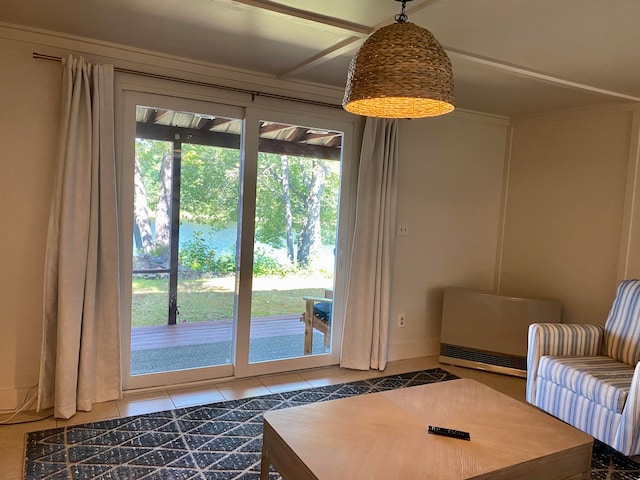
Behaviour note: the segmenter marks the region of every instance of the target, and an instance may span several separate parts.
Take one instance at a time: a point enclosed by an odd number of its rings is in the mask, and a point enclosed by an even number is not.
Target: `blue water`
[[[216,251],[218,256],[225,252],[230,253],[234,252],[237,238],[237,224],[231,224],[225,228],[217,230],[206,224],[200,224],[193,222],[184,222],[180,224],[180,232],[179,239],[180,249],[184,248],[188,242],[192,241],[196,232],[201,232],[204,239],[208,247]],[[286,248],[274,248],[269,245],[258,242],[256,247],[279,260],[283,264],[287,264],[287,259]],[[334,245],[323,245],[322,265],[329,271],[333,270],[334,258]],[[151,224],[152,234],[155,235],[155,224],[154,219],[151,219]],[[136,246],[134,239],[133,254],[136,255]]]
[[[237,235],[237,225],[233,224],[224,229],[216,230],[207,225],[185,222],[180,224],[180,248],[183,248],[187,242],[191,241],[195,232],[201,232],[208,246],[213,249],[219,254],[223,252],[229,253],[233,251],[236,243]]]
[[[179,238],[180,250],[189,242],[192,241],[195,232],[201,232],[205,241],[209,247],[215,249],[217,253],[228,252],[232,252],[236,243],[237,233],[237,228],[235,224],[230,225],[224,229],[216,230],[209,225],[186,222],[180,224]],[[154,219],[150,219],[151,225],[152,235],[155,236],[155,223]],[[133,250],[134,256],[138,247],[135,242],[134,238]]]

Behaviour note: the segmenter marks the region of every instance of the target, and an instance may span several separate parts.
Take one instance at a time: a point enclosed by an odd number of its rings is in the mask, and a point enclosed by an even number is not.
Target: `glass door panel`
[[[172,142],[140,138],[136,138],[135,147],[133,268],[132,281],[131,336],[131,351],[130,374],[137,375],[166,370],[162,364],[162,332],[166,331],[162,326],[167,325],[167,306],[169,302],[170,244],[170,194],[172,167]]]
[[[234,329],[236,227],[238,215],[238,203],[241,120],[138,105],[136,111],[135,187],[134,196],[134,238],[132,290],[130,375],[135,376],[232,364]]]
[[[182,149],[180,203],[181,207],[178,282],[179,314],[177,320],[183,324],[198,324],[198,328],[202,333],[198,341],[200,346],[192,349],[189,353],[192,364],[220,365],[233,363],[233,345],[236,274],[236,254],[240,153],[239,149],[184,143]]]
[[[254,363],[331,353],[331,322],[335,267],[340,184],[342,132],[314,129],[298,125],[266,121],[261,121],[257,171],[255,224],[249,354],[249,362]]]

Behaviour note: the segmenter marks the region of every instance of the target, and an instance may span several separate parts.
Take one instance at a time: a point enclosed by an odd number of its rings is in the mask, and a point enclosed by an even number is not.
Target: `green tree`
[[[339,162],[314,158],[294,157],[278,154],[260,153],[258,166],[256,220],[256,240],[277,248],[286,247],[290,262],[302,266],[313,266],[323,244],[334,245],[337,222],[337,203],[339,183]],[[180,204],[181,218],[218,228],[224,228],[237,221],[239,193],[240,157],[238,149],[207,146],[183,143],[181,159]],[[150,233],[149,212],[155,212],[156,228],[155,248],[169,245],[158,235],[169,228],[169,214],[172,144],[168,142],[138,139],[136,143],[136,224],[147,253]]]
[[[172,144],[168,142],[136,138],[136,160],[146,192],[149,211],[155,211],[158,201],[158,195],[160,172],[164,155],[171,154],[172,148]]]
[[[261,153],[259,159],[257,186],[258,200],[256,207],[256,239],[277,248],[287,247],[288,258],[302,266],[312,266],[319,253],[322,244],[334,244],[337,222],[337,202],[339,179],[339,163],[335,161]],[[293,250],[294,237],[297,248],[295,256]]]
[[[169,231],[168,227],[170,202],[170,186],[171,144],[166,142],[137,139],[134,170],[135,204],[134,218],[136,239],[136,247],[147,253],[162,251],[166,251],[169,244]],[[156,220],[156,226],[155,239],[152,234],[151,223],[151,211],[155,212],[153,216]]]
[[[190,219],[217,228],[224,228],[233,222],[237,222],[239,187],[240,155],[238,150],[233,149],[190,144],[183,144],[181,171],[181,213]]]

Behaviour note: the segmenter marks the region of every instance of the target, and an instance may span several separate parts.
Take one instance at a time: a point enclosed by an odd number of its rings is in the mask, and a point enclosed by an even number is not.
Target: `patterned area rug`
[[[341,384],[180,409],[30,433],[27,438],[24,480],[259,480],[261,452],[262,417],[265,411],[329,400],[453,379],[457,377],[441,369],[428,370]],[[640,479],[640,465],[596,441],[593,457],[593,479]],[[271,480],[282,479],[275,471],[270,474]]]

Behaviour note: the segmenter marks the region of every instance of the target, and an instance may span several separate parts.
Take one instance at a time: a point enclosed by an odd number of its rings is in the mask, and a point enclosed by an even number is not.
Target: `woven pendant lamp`
[[[343,105],[344,109],[355,114],[367,116],[389,118],[416,118],[436,116],[448,113],[454,110],[455,104],[453,78],[451,62],[441,45],[429,31],[407,21],[405,13],[406,0],[395,0],[402,1],[402,13],[395,17],[396,23],[381,28],[372,34],[360,48],[352,60],[349,70]]]

